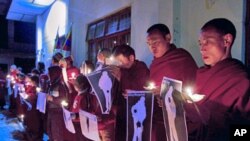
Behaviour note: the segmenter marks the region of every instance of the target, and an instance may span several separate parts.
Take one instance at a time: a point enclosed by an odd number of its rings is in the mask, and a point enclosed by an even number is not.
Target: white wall
[[[164,0],[154,0],[156,1],[148,0],[101,0],[103,1],[97,0],[80,0],[78,1],[70,1],[69,16],[69,21],[74,23],[73,30],[73,43],[72,41],[73,47],[73,54],[76,59],[76,64],[79,66],[83,60],[87,59],[87,45],[85,39],[86,39],[87,25],[92,22],[116,12],[122,9],[130,6],[132,11],[131,18],[131,45],[135,50],[137,58],[144,61],[149,65],[152,59],[152,56],[147,47],[146,42],[146,32],[147,28],[153,24],[160,22],[167,23],[172,30],[172,20],[167,20],[172,18],[172,1]],[[166,13],[168,14],[161,14]]]
[[[61,1],[56,1],[48,10],[41,15],[37,16],[36,25],[36,39],[37,42],[36,45],[37,50],[40,50],[40,52],[37,56],[37,61],[42,61],[46,63],[46,67],[48,67],[49,63],[49,61],[53,53],[54,45],[57,32],[58,30],[59,36],[65,35],[64,34],[69,30],[68,13],[68,6],[69,0],[59,0]]]
[[[244,40],[243,39],[243,12],[244,6],[243,4],[244,0],[169,0],[94,0],[71,0],[69,3],[69,20],[66,24],[73,23],[72,54],[75,59],[75,65],[80,66],[81,62],[87,58],[87,45],[86,41],[87,25],[92,22],[116,12],[124,8],[131,6],[131,46],[135,49],[137,58],[144,61],[149,65],[152,59],[152,55],[149,51],[145,42],[147,28],[153,24],[158,23],[165,23],[169,27],[172,34],[173,35],[172,40],[178,47],[182,47],[188,50],[193,56],[198,64],[199,65],[203,64],[201,59],[197,42],[200,27],[209,20],[213,18],[222,17],[227,18],[235,24],[237,29],[237,37],[233,47],[232,53],[233,57],[243,60],[242,49]],[[42,47],[51,54],[57,29],[55,26],[49,30],[53,36],[49,36],[45,32],[51,25],[46,26],[42,28],[44,33]],[[48,19],[49,11],[41,17],[43,21]],[[56,22],[61,14],[57,13],[56,20],[51,18],[51,23]]]
[[[244,6],[243,4],[244,0],[180,0],[180,28],[178,29],[180,33],[180,46],[185,48],[190,51],[193,56],[198,64],[201,65],[203,64],[200,56],[198,44],[198,37],[200,28],[208,21],[214,18],[227,18],[233,22],[236,27],[237,32],[237,36],[232,50],[232,56],[240,60],[244,60],[243,57],[243,44],[244,40],[243,29],[243,12]]]

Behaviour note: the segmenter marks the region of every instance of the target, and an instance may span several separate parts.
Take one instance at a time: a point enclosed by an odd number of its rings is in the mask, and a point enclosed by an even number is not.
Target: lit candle
[[[75,72],[72,72],[71,74],[71,78],[74,79],[76,79],[76,75]]]
[[[61,103],[61,105],[65,107],[69,105],[68,104],[64,99]]]
[[[92,72],[92,71],[89,67],[87,71],[88,74]]]
[[[198,102],[202,100],[205,96],[206,95],[200,94],[193,94],[193,89],[191,87],[187,87],[185,90],[188,97],[187,102],[189,103]]]
[[[149,82],[148,86],[143,88],[147,89],[145,90],[152,90],[156,88],[155,83],[153,82]]]
[[[22,120],[24,118],[24,114],[21,114],[20,117]]]
[[[36,92],[41,92],[41,88],[39,87],[37,87],[36,90]]]
[[[11,77],[9,74],[5,77],[8,79]]]
[[[193,91],[191,87],[187,87],[185,90],[187,94],[187,95],[191,97],[193,95]]]

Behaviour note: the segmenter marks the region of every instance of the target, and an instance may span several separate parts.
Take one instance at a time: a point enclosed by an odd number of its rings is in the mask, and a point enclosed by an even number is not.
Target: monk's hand
[[[46,97],[47,101],[53,101],[53,97],[51,95],[47,95]]]
[[[161,97],[160,96],[156,96],[157,102],[159,107],[163,107],[163,102]]]
[[[126,100],[128,97],[128,93],[129,89],[126,89],[122,94]]]
[[[121,71],[119,67],[115,66],[109,66],[108,68],[112,75],[119,81],[120,81],[121,77]]]
[[[160,94],[161,88],[157,86],[158,87],[156,87],[152,89],[151,90],[152,94],[159,96]]]

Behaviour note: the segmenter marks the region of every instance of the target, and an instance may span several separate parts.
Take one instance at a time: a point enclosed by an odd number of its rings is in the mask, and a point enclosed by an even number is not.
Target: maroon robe
[[[183,88],[185,88],[185,86],[193,85],[197,68],[197,66],[194,60],[190,54],[185,50],[181,48],[176,48],[176,46],[172,44],[171,44],[170,48],[162,57],[158,58],[154,58],[151,65],[150,66],[150,81],[154,82],[156,86],[160,87],[161,85],[162,80],[164,76],[170,78],[179,80],[183,82]],[[166,135],[163,118],[162,108],[158,106],[157,100],[155,97],[154,106],[153,116],[152,135],[152,141],[160,141],[158,140],[165,141],[166,139]]]
[[[49,84],[49,79],[47,74],[40,74],[39,78],[40,88],[41,88],[41,92],[47,93],[48,92]]]
[[[90,107],[87,106],[90,105],[92,103],[91,100],[88,95],[90,94],[86,93],[82,92],[83,93],[79,93],[75,98],[73,104],[73,106],[72,106],[70,111],[73,113],[75,113],[75,118],[72,120],[73,122],[76,133],[74,135],[72,139],[72,141],[91,141],[88,139],[84,136],[83,135],[81,129],[79,115],[79,110],[82,109],[88,110]]]
[[[242,63],[238,60],[229,58],[222,61],[211,67],[208,66],[202,67],[197,71],[196,82],[196,89],[195,93],[204,94],[205,98],[198,102],[197,105],[201,114],[201,118],[197,113],[192,105],[186,103],[185,107],[187,112],[187,121],[189,136],[189,140],[194,141],[214,141],[229,140],[229,128],[230,124],[238,123],[237,124],[246,122],[250,123],[250,118],[249,113],[250,109],[249,92],[249,88],[250,84],[249,77]]]
[[[124,92],[125,92],[126,89],[135,90],[144,90],[144,88],[142,87],[146,86],[146,84],[149,78],[149,70],[144,62],[136,60],[135,60],[134,64],[128,69],[121,69],[121,78],[120,83],[121,91]],[[117,113],[117,117],[116,134],[116,140],[123,141],[127,140],[126,139],[126,99],[120,94],[119,93],[118,100],[118,105],[119,105]]]
[[[68,91],[64,82],[63,83],[62,75],[62,71],[60,67],[58,66],[53,66],[49,68],[49,75],[50,81],[49,96],[50,94],[53,98],[53,100],[47,102],[47,110],[48,114],[47,121],[47,129],[48,135],[50,140],[58,140],[62,141],[66,140],[68,134],[70,134],[68,130],[66,128],[64,122],[63,115],[63,111],[61,106],[61,102],[64,100],[66,101],[68,100],[67,95],[68,97]]]
[[[36,87],[34,86],[28,86],[27,90],[26,88],[26,93],[28,96],[29,97],[25,100],[28,102],[32,105],[31,111],[26,108],[25,112],[24,123],[26,125],[26,129],[27,139],[29,141],[42,141],[43,139],[43,133],[42,122],[41,120],[39,111],[36,108],[37,98],[36,91]],[[26,106],[25,102],[24,105]]]

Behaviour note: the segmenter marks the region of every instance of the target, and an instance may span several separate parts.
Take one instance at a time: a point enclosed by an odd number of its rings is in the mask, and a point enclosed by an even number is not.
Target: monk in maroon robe
[[[43,139],[43,133],[42,120],[41,120],[39,111],[36,109],[37,97],[36,93],[36,89],[39,83],[39,77],[35,75],[34,76],[30,76],[30,85],[26,87],[26,91],[25,91],[28,97],[25,99],[23,100],[25,101],[24,104],[26,108],[25,112],[24,123],[26,126],[26,132],[27,140],[30,141],[42,141]],[[28,102],[31,105],[27,105]],[[30,106],[32,107],[29,107]]]
[[[153,91],[159,101],[159,96],[161,83],[164,76],[182,81],[184,86],[192,85],[194,83],[196,70],[197,70],[197,66],[194,60],[190,54],[185,50],[180,48],[176,48],[175,44],[170,44],[171,36],[169,30],[167,26],[163,24],[156,24],[152,26],[147,30],[148,35],[147,37],[147,41],[150,50],[154,56],[154,58],[150,67],[150,81],[155,82],[156,87]],[[165,129],[164,124],[162,109],[157,103],[157,98],[155,98],[154,105],[153,118],[152,133],[151,137],[152,141],[166,141],[166,133]]]
[[[122,93],[126,93],[126,90],[144,90],[144,85],[145,87],[149,77],[149,70],[144,62],[135,59],[135,52],[133,48],[127,45],[122,45],[115,47],[115,48],[113,53],[115,57],[120,63],[119,65],[120,69],[115,75],[118,80],[119,80],[120,84],[120,88]],[[118,109],[117,113],[116,140],[122,141],[126,140],[126,110],[126,99],[120,94],[119,93],[118,100]]]
[[[250,123],[249,112],[250,112],[249,91],[249,83],[250,85],[249,77],[243,64],[238,60],[231,58],[231,50],[236,34],[236,30],[231,21],[221,18],[217,19],[214,19],[206,23],[201,29],[200,37],[199,38],[200,50],[205,66],[201,67],[197,72],[196,81],[195,93],[200,94],[205,96],[202,100],[196,103],[199,110],[200,114],[195,109],[193,105],[189,104],[185,105],[187,116],[187,123],[190,141],[220,141],[229,140],[229,133],[230,125]]]
[[[69,81],[65,82],[67,85],[69,92],[69,102],[68,100],[69,104],[69,107],[72,107],[73,102],[75,97],[77,94],[77,93],[73,85],[73,83],[76,78],[80,73],[80,70],[74,66],[73,65],[73,60],[71,56],[70,56],[68,57],[67,57],[63,59],[59,62],[60,66],[64,69],[66,69],[66,75],[68,76],[66,76],[68,80]]]
[[[49,68],[48,67],[49,72],[50,84],[49,93],[47,97],[47,110],[48,114],[47,121],[47,129],[48,135],[50,140],[58,140],[62,141],[66,140],[64,134],[65,136],[65,133],[69,132],[66,128],[64,122],[63,116],[63,112],[61,104],[62,101],[66,101],[67,103],[68,97],[67,99],[68,93],[68,91],[64,82],[62,78],[62,71],[60,67],[58,66],[53,66]]]

